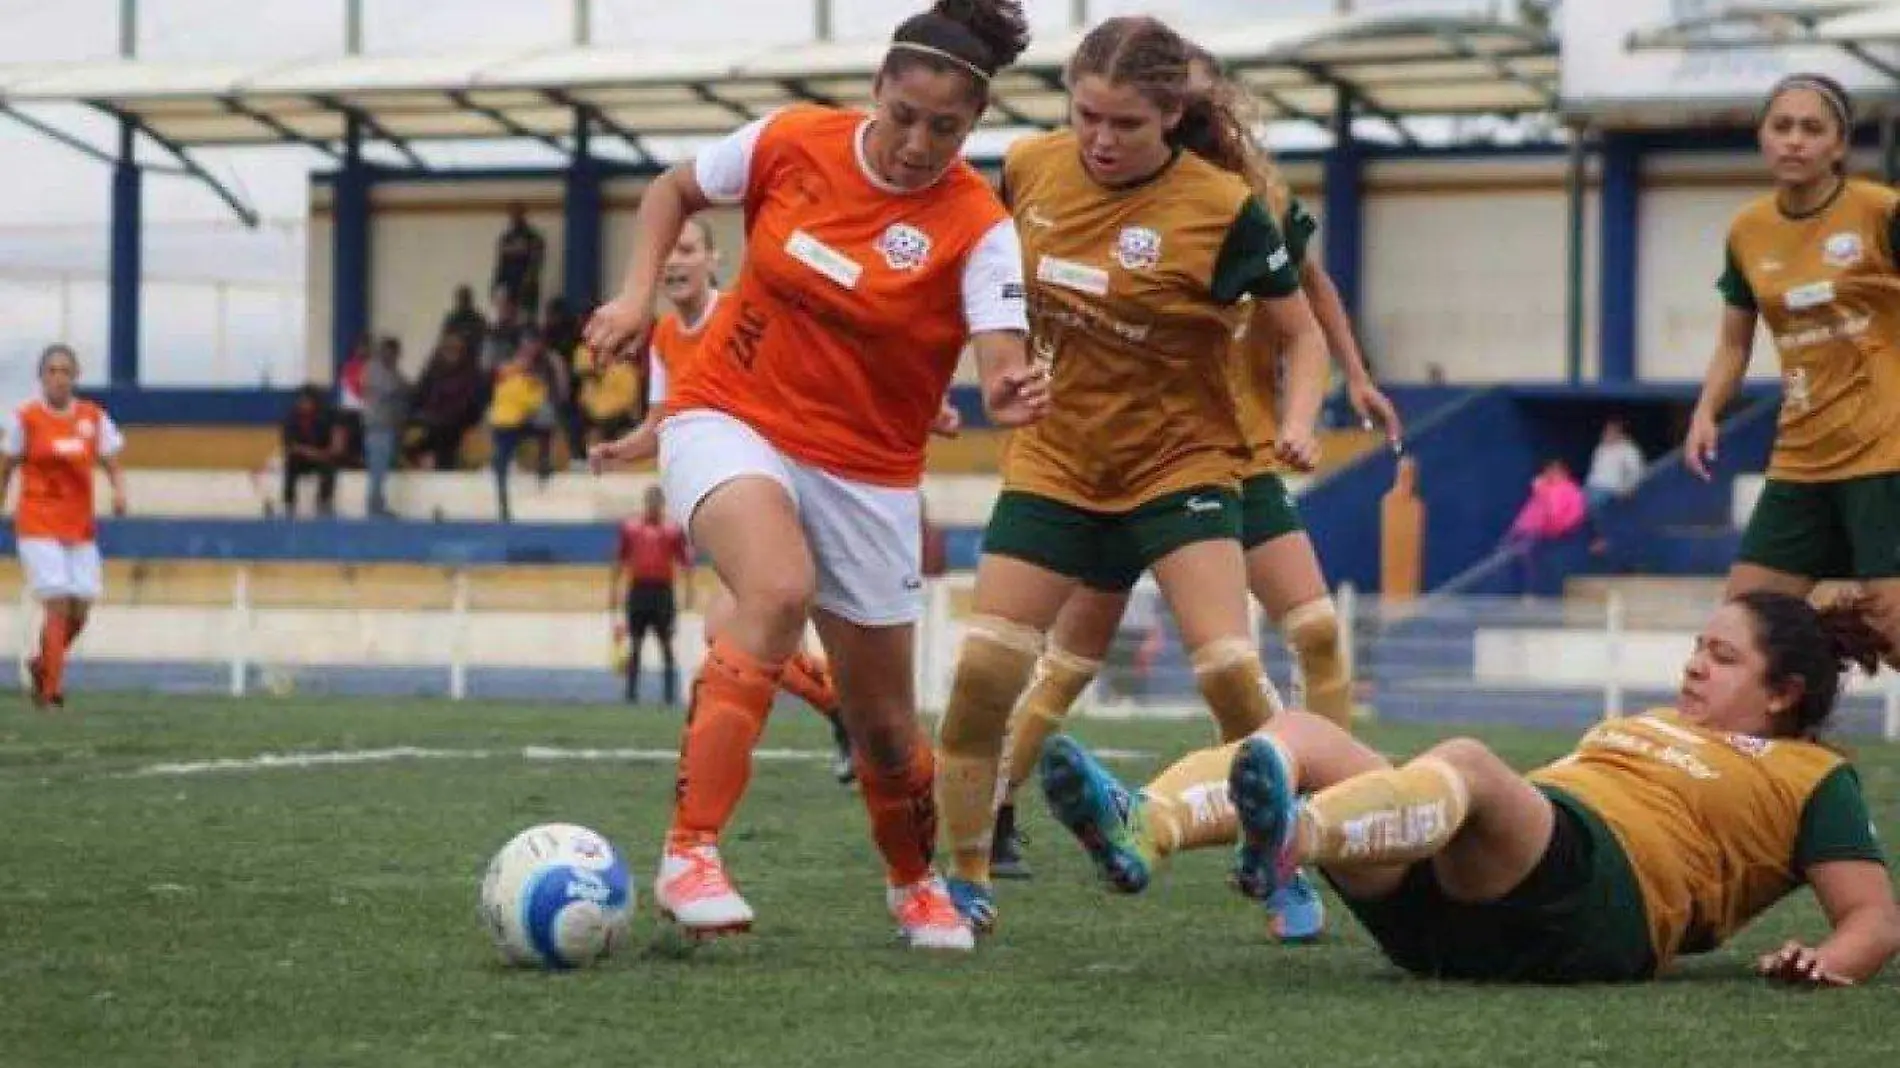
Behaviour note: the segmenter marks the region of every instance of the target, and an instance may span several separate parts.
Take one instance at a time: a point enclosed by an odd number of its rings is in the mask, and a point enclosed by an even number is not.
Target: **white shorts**
[[[872,485],[845,479],[787,458],[747,424],[723,412],[693,409],[667,418],[659,427],[661,481],[671,513],[686,528],[698,506],[714,489],[740,476],[767,476],[785,488],[799,514],[817,572],[816,606],[855,624],[870,627],[914,624],[922,615],[925,594],[921,574],[921,512],[919,491]]]
[[[103,593],[102,558],[95,542],[68,545],[50,538],[26,538],[18,540],[18,554],[22,562],[29,588],[37,599],[73,598],[88,601],[97,601]]]

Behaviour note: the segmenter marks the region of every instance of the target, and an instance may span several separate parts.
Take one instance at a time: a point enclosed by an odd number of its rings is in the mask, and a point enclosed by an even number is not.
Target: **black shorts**
[[[663,639],[670,638],[674,630],[677,613],[674,589],[671,583],[633,583],[628,592],[626,602],[627,623],[629,634],[636,639],[648,629],[656,631]]]
[[[1445,895],[1430,860],[1414,863],[1392,894],[1376,899],[1356,899],[1342,891],[1345,902],[1392,962],[1413,975],[1436,978],[1543,983],[1617,982],[1647,979],[1656,971],[1644,903],[1624,851],[1600,818],[1575,799],[1548,787],[1538,787],[1553,804],[1552,836],[1539,863],[1520,885],[1495,902],[1461,903]]]

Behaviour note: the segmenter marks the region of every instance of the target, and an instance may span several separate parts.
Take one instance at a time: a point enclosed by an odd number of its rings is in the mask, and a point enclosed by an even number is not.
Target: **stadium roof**
[[[624,137],[640,152],[642,138],[713,134],[800,99],[863,105],[886,46],[879,40],[860,40],[762,48],[565,47],[435,56],[353,56],[285,63],[117,61],[59,65],[0,66],[0,112],[31,119],[19,106],[76,102],[131,121],[179,154],[193,147],[299,143],[337,156],[353,118],[368,138],[404,149],[410,141],[530,139],[566,151],[578,108],[590,115],[599,131]],[[1512,114],[1552,110],[1557,100],[1557,47],[1548,34],[1516,24],[1471,17],[1277,17],[1189,30],[1222,58],[1262,98],[1267,118],[1331,122],[1343,88],[1369,116]],[[1060,122],[1066,110],[1059,74],[1080,33],[1040,38],[1015,68],[997,79],[991,123],[1003,126],[1045,126]]]
[[[1680,20],[1632,34],[1629,44],[1632,49],[1729,50],[1740,48],[1812,45],[1835,46],[1875,70],[1900,79],[1900,66],[1869,49],[1900,44],[1900,2],[1891,0],[1782,0],[1775,2],[1738,2],[1717,13]]]

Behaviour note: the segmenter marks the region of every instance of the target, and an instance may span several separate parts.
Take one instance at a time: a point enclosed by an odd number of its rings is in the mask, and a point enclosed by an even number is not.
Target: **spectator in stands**
[[[682,569],[686,569],[685,595],[679,599],[689,611],[692,606],[691,568],[694,563],[686,535],[680,526],[665,516],[663,491],[656,485],[645,492],[643,515],[622,522],[610,571],[609,611],[624,607],[629,645],[625,696],[631,704],[639,701],[639,679],[645,634],[650,629],[659,643],[663,665],[663,699],[669,708],[677,703],[678,674],[673,643],[677,608],[675,585]],[[623,594],[622,575],[627,579]]]
[[[546,243],[542,235],[528,222],[526,206],[518,202],[508,206],[509,225],[499,239],[491,289],[505,292],[530,320],[535,316],[540,304],[541,282]]]
[[[1502,550],[1518,557],[1524,593],[1532,592],[1535,576],[1532,558],[1537,546],[1559,540],[1577,531],[1585,522],[1588,505],[1584,494],[1564,460],[1553,458],[1548,460],[1532,483],[1529,497],[1518,513],[1504,539]]]
[[[556,432],[563,424],[565,411],[573,405],[572,377],[568,361],[554,353],[547,345],[545,335],[530,326],[533,335],[532,346],[535,352],[533,371],[541,379],[545,392],[545,399],[532,420],[533,436],[540,450],[540,461],[537,469],[539,478],[544,481],[551,477],[554,452],[553,446]]]
[[[366,510],[371,517],[393,517],[385,496],[386,479],[395,462],[397,446],[408,415],[412,385],[401,370],[401,344],[395,337],[384,337],[378,343],[375,355],[363,377],[365,456],[368,479]]]
[[[539,465],[543,480],[551,473],[546,432],[535,427],[535,419],[548,402],[547,386],[536,365],[545,359],[545,351],[537,331],[525,331],[514,358],[497,371],[488,417],[492,438],[491,465],[495,475],[500,519],[505,523],[513,521],[509,493],[509,474],[516,454],[525,439],[540,437],[542,452]]]
[[[282,426],[283,476],[282,497],[286,518],[296,518],[298,485],[306,475],[314,475],[318,482],[316,511],[319,516],[333,516],[337,474],[345,449],[345,430],[323,387],[312,384],[301,389]]]
[[[426,454],[435,470],[452,470],[459,466],[460,446],[468,431],[481,422],[487,385],[482,371],[470,354],[471,350],[460,333],[445,332],[414,390],[411,420],[419,432],[406,457],[413,463]]]
[[[1431,362],[1426,365],[1426,384],[1435,387],[1443,387],[1448,385],[1448,378],[1445,369],[1441,363]]]
[[[512,360],[522,341],[523,332],[529,326],[523,321],[519,304],[508,291],[497,288],[492,295],[493,319],[487,330],[478,354],[482,371],[491,374]]]
[[[342,450],[337,462],[343,466],[360,466],[363,455],[363,412],[365,405],[363,381],[373,353],[373,339],[367,334],[357,339],[338,374],[338,385],[334,410],[344,434]]]
[[[441,328],[441,335],[455,335],[461,338],[466,352],[479,352],[485,340],[489,327],[488,321],[475,306],[472,287],[463,284],[455,288],[453,306],[445,316]]]
[[[570,465],[584,469],[587,444],[588,420],[582,408],[582,395],[584,387],[578,355],[582,319],[574,314],[564,298],[559,296],[549,299],[542,323],[542,331],[553,363],[558,364],[564,376],[566,385],[557,405],[559,421],[567,442]]]
[[[1608,551],[1608,541],[1603,532],[1603,524],[1597,513],[1612,501],[1628,497],[1633,494],[1642,476],[1645,462],[1642,452],[1629,436],[1625,422],[1619,417],[1612,416],[1605,422],[1600,440],[1593,453],[1585,484],[1586,495],[1595,532],[1590,551],[1600,555]]]
[[[634,429],[638,421],[640,392],[640,374],[633,362],[626,360],[599,361],[586,346],[576,348],[573,364],[577,385],[579,414],[584,422],[584,432],[595,443],[612,442]],[[587,452],[583,449],[577,456],[585,457]]]

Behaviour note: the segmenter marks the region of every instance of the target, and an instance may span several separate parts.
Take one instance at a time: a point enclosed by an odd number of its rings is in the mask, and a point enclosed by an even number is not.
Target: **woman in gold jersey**
[[[1193,90],[1190,44],[1157,19],[1111,18],[1086,35],[1067,67],[1071,128],[1017,141],[1004,160],[1004,191],[1023,241],[1033,352],[1050,367],[1052,411],[1043,422],[1014,434],[1004,463],[1004,488],[987,529],[974,602],[940,736],[939,799],[954,856],[953,899],[980,930],[995,923],[989,864],[998,770],[1007,722],[1043,651],[1044,635],[1077,587],[1124,592],[1150,567],[1174,611],[1199,684],[1225,739],[1241,738],[1267,721],[1277,705],[1250,634],[1241,533],[1240,475],[1254,443],[1242,417],[1231,362],[1231,339],[1247,297],[1256,326],[1285,339],[1288,413],[1272,446],[1293,469],[1310,469],[1318,451],[1313,432],[1322,386],[1325,340],[1306,300],[1285,239],[1245,176],[1259,167],[1250,130],[1219,96]]]
[[[1893,649],[1859,598],[1817,610],[1804,599],[1760,590],[1727,601],[1706,623],[1687,662],[1676,707],[1604,722],[1586,734],[1570,756],[1522,775],[1475,739],[1451,739],[1399,767],[1319,716],[1289,711],[1240,744],[1191,754],[1133,795],[1070,737],[1051,739],[1041,769],[1045,784],[1073,780],[1098,814],[1081,837],[1103,870],[1149,867],[1180,844],[1239,838],[1233,881],[1244,893],[1264,900],[1302,863],[1321,869],[1393,963],[1418,975],[1498,981],[1625,981],[1652,978],[1679,956],[1710,951],[1803,883],[1812,888],[1833,929],[1819,942],[1792,941],[1757,962],[1764,976],[1807,985],[1844,985],[1868,980],[1900,949],[1900,910],[1854,769],[1837,751],[1816,742],[1835,709],[1843,674],[1854,666],[1871,674]]]
[[[1725,304],[1719,345],[1711,362],[1685,445],[1687,465],[1705,480],[1716,457],[1719,417],[1743,380],[1759,321],[1766,323],[1780,356],[1783,400],[1765,489],[1755,508],[1729,576],[1728,593],[1765,588],[1803,597],[1822,579],[1861,581],[1874,598],[1880,627],[1900,642],[1900,438],[1890,428],[1900,397],[1900,196],[1885,186],[1845,176],[1854,118],[1851,101],[1839,84],[1821,75],[1793,75],[1775,87],[1763,110],[1758,139],[1777,188],[1743,208],[1730,227],[1720,291]]]
[[[1317,555],[1283,479],[1274,443],[1278,433],[1275,407],[1282,338],[1264,323],[1243,326],[1232,361],[1237,393],[1253,450],[1241,473],[1241,533],[1250,590],[1297,657],[1303,682],[1303,706],[1345,727],[1351,720],[1351,676],[1340,645],[1338,620]],[[1013,795],[1031,773],[1044,743],[1098,672],[1128,605],[1129,590],[1080,587],[1072,594],[1056,622],[1030,688],[1013,714],[1008,743],[1008,794],[998,816],[991,860],[998,877],[1027,877],[1015,827]],[[1345,375],[1352,404],[1369,426],[1376,420],[1394,446],[1402,439],[1403,425],[1395,409],[1372,380],[1339,293],[1323,265],[1306,254],[1319,225],[1291,191],[1263,149],[1247,176],[1256,193],[1276,220],[1336,364]],[[1200,47],[1192,47],[1192,89],[1216,97],[1251,130],[1254,106],[1242,87],[1223,76],[1217,58]],[[1286,900],[1271,910],[1275,936],[1296,941],[1314,936],[1323,920],[1319,899],[1301,882],[1289,887]]]

